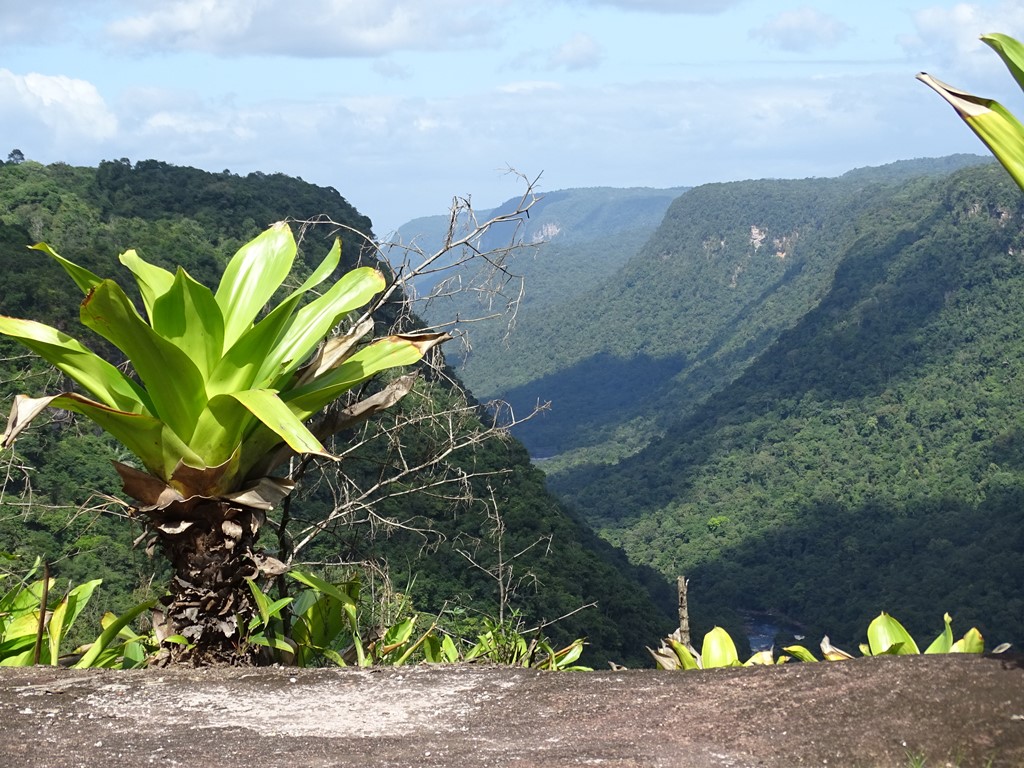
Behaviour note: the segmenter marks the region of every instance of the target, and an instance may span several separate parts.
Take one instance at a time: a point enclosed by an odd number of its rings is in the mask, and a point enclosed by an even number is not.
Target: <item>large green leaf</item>
[[[236,340],[226,352],[210,375],[207,385],[207,392],[210,397],[235,391],[257,387],[266,387],[271,382],[258,376],[267,358],[271,356],[275,347],[284,331],[293,321],[293,313],[302,296],[295,295],[280,304]]]
[[[344,315],[368,303],[373,296],[385,287],[384,276],[378,271],[364,266],[347,273],[324,294],[300,309],[296,314],[294,321],[261,369],[259,378],[273,385],[282,381],[301,365],[320,342]]]
[[[668,640],[670,646],[677,658],[679,663],[684,670],[694,670],[700,667],[697,660],[684,643],[671,637]]]
[[[47,254],[59,263],[80,289],[84,295],[101,282],[101,279],[89,270],[79,266],[57,254],[50,246],[45,243],[39,243],[29,247]]]
[[[96,588],[102,583],[102,579],[96,579],[74,587],[53,611],[47,626],[49,646],[50,663],[56,667],[60,654],[60,646],[65,636],[88,602]]]
[[[1013,38],[999,33],[990,33],[981,36],[981,40],[997,52],[1020,87],[1024,90],[1024,45]]]
[[[211,291],[193,279],[184,270],[179,269],[170,288],[154,300],[152,308],[151,326],[158,335],[175,345],[196,364],[205,382],[220,361],[223,353],[224,335],[224,320],[219,307]]]
[[[735,645],[731,637],[726,630],[720,627],[715,627],[704,636],[701,652],[702,668],[707,669],[741,665]]]
[[[1012,176],[1019,186],[1024,187],[1024,126],[1007,110],[995,100],[978,97],[950,86],[925,73],[920,73],[916,77],[933,89],[949,103],[963,120],[986,145]]]
[[[321,444],[273,390],[245,390],[216,396],[211,400],[207,409],[201,416],[191,443],[195,451],[203,455],[208,465],[216,465],[228,459],[254,420],[258,420],[276,436],[272,443],[283,441],[298,453],[309,453],[330,457]]]
[[[868,642],[871,654],[876,656],[885,654],[896,655],[915,655],[921,653],[916,643],[904,627],[895,618],[883,612],[872,621],[868,629]]]
[[[308,418],[349,390],[380,372],[391,368],[415,364],[433,346],[449,338],[447,334],[424,334],[416,336],[392,336],[377,340],[357,352],[332,370],[304,385],[283,393],[282,397],[302,420]]]
[[[953,638],[951,626],[951,617],[947,612],[944,616],[944,630],[924,651],[925,654],[942,654],[950,652],[953,644]]]
[[[127,355],[149,394],[157,417],[164,421],[184,442],[190,439],[198,418],[206,404],[205,382],[197,366],[184,351],[158,334],[143,320],[121,288],[114,281],[104,280],[90,294],[82,304],[81,315],[82,322],[105,338]]]
[[[334,246],[318,267],[300,287],[236,340],[226,352],[209,379],[207,389],[209,396],[247,389],[267,387],[282,374],[281,361],[285,356],[284,349],[289,344],[285,339],[287,329],[294,327],[294,312],[305,293],[319,285],[331,275],[340,261],[341,251],[340,241],[336,240]],[[329,327],[322,332],[321,337],[327,333]]]
[[[120,262],[133,273],[136,279],[150,323],[153,324],[153,306],[156,300],[170,289],[174,282],[175,274],[161,267],[151,264],[140,257],[135,250],[129,250],[119,255]]]
[[[156,605],[159,599],[155,598],[139,604],[135,606],[108,625],[97,639],[92,643],[87,653],[74,665],[74,669],[91,667],[109,645],[117,638],[119,632],[140,614]]]
[[[52,327],[34,321],[0,316],[0,332],[16,340],[59,369],[81,386],[100,402],[112,408],[128,412],[144,412],[151,408],[149,397],[140,387],[117,368],[91,351],[75,339]]]
[[[983,653],[984,649],[984,641],[983,637],[977,628],[971,628],[963,637],[952,645],[950,652],[955,653]]]
[[[215,295],[225,321],[225,345],[230,347],[246,331],[251,327],[257,315],[280,287],[290,272],[296,252],[296,245],[290,228],[283,222],[278,222],[238,250],[226,267]]]
[[[202,459],[183,443],[164,422],[145,414],[128,413],[109,408],[76,393],[65,393],[39,398],[30,398],[24,395],[16,396],[9,421],[1,443],[5,447],[11,445],[19,433],[46,407],[63,408],[87,417],[118,440],[141,460],[146,468],[156,476],[168,480],[176,465],[182,461],[198,466],[202,466]]]

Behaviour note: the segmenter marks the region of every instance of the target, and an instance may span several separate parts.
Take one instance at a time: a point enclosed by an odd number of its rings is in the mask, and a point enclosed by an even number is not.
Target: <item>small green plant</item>
[[[62,665],[78,667],[117,667],[128,668],[144,666],[157,646],[151,635],[137,635],[128,626],[138,615],[153,607],[155,600],[141,603],[119,617],[107,612],[101,621],[102,632],[93,642],[69,652],[62,652],[61,645],[102,581],[97,579],[72,587],[55,601],[50,601],[50,593],[57,581],[50,577],[47,569],[38,558],[31,570],[0,596],[0,666]],[[5,584],[13,577],[3,572],[0,576],[0,584]],[[42,566],[43,578],[33,580]]]
[[[585,642],[583,638],[579,638],[563,648],[555,648],[539,630],[525,630],[514,618],[496,622],[486,619],[484,631],[478,635],[475,643],[462,652],[447,634],[438,642],[436,636],[428,643],[427,660],[437,663],[450,663],[480,661],[503,665],[554,671],[590,671],[590,668],[576,664],[582,653]]]
[[[783,664],[788,661],[817,662],[818,658],[804,646],[794,645],[784,647],[778,656],[771,650],[760,651],[745,662],[740,662],[735,644],[728,632],[720,627],[715,627],[706,635],[700,651],[684,643],[678,629],[664,640],[658,650],[648,649],[659,669],[706,669],[726,667]],[[904,627],[892,616],[883,612],[869,624],[867,632],[868,642],[859,646],[863,656],[921,654],[920,648]],[[967,653],[984,653],[984,640],[977,628],[971,628],[961,639],[954,640],[951,617],[948,613],[944,615],[945,626],[942,633],[925,649],[924,654]],[[820,644],[822,658],[827,661],[840,661],[854,658],[852,655],[832,645],[827,635]],[[1005,643],[993,649],[996,653],[1006,650],[1009,646]]]
[[[705,635],[700,651],[685,643],[678,629],[664,640],[658,650],[648,649],[659,669],[677,670],[706,669],[742,666],[771,665],[788,661],[788,657],[782,655],[777,661],[771,650],[756,652],[745,662],[740,661],[735,643],[727,631],[720,627],[715,627]]]

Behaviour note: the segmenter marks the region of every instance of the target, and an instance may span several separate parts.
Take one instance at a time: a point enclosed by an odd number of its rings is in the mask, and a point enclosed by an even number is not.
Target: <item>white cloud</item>
[[[720,13],[738,4],[742,0],[576,0],[584,4],[613,6],[628,11],[641,11],[676,14],[715,14]]]
[[[503,0],[487,3],[483,7],[460,0],[435,0],[430,3],[408,0],[177,0],[157,4],[150,10],[115,20],[108,25],[108,33],[115,41],[142,52],[165,50],[189,50],[226,55],[273,54],[300,57],[344,57],[377,56],[400,50],[428,50],[483,45],[497,30],[509,3]]]
[[[65,147],[81,142],[95,143],[114,137],[118,130],[118,121],[94,86],[88,82],[63,76],[50,76],[34,73],[19,75],[5,69],[0,69],[0,125],[4,134],[15,137],[23,144],[29,145],[31,141],[52,146]]]
[[[563,68],[569,70],[593,69],[599,65],[603,57],[602,47],[591,37],[583,33],[578,33],[562,44],[549,58],[548,64],[552,68]]]
[[[819,48],[827,48],[840,42],[850,34],[851,28],[836,18],[809,7],[803,7],[796,10],[786,11],[774,16],[762,25],[752,30],[750,34],[752,38],[761,40],[774,47],[789,51],[804,52]]]
[[[900,38],[900,43],[916,60],[928,62],[925,67],[938,66],[951,73],[994,73],[1004,69],[998,57],[978,39],[982,33],[1000,32],[1016,37],[1024,37],[1024,6],[1019,2],[1003,2],[991,6],[975,3],[959,3],[950,7],[936,6],[917,11],[913,17],[916,35]]]
[[[519,81],[505,84],[499,87],[499,92],[507,94],[529,94],[541,91],[557,91],[562,88],[558,83],[551,81],[538,81]]]

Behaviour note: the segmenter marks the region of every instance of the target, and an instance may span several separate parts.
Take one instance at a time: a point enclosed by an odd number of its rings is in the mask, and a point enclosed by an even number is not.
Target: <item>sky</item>
[[[336,189],[373,222],[379,238],[415,217],[445,213],[454,196],[469,197],[482,210],[523,193],[522,176],[537,180],[540,193],[574,187],[673,187],[742,179],[834,176],[856,167],[985,149],[940,98],[913,77],[920,70],[1024,114],[1024,98],[995,54],[977,39],[988,31],[1024,37],[1024,2],[943,3],[914,0],[475,0],[36,0],[0,0],[0,159],[17,148],[30,160],[94,166],[104,159],[157,160],[214,171],[283,173]]]

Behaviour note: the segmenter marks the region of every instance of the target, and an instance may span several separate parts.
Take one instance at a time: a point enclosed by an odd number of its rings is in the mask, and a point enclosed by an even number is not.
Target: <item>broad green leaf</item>
[[[951,653],[984,653],[984,639],[980,632],[975,628],[971,628],[962,638],[954,643],[951,649]]]
[[[151,408],[149,397],[140,387],[117,368],[91,351],[75,339],[52,327],[35,321],[0,316],[0,333],[11,337],[56,367],[76,382],[101,403],[121,411],[141,413]]]
[[[920,73],[917,78],[933,89],[946,100],[1003,165],[1019,185],[1024,189],[1024,128],[1010,112],[994,100],[978,97],[952,87],[924,73]]]
[[[701,649],[702,667],[706,669],[735,666],[741,665],[734,642],[726,630],[720,627],[715,627],[705,635]]]
[[[412,634],[415,624],[416,617],[409,617],[390,627],[385,633],[382,643],[383,647],[381,655],[389,653],[408,642]]]
[[[242,432],[253,417],[264,425],[296,452],[332,457],[273,390],[247,390],[217,396],[210,401],[208,409],[201,417],[191,443],[196,451],[203,451],[209,465],[215,465],[227,460],[234,448],[242,438]]]
[[[799,661],[809,663],[815,663],[819,661],[806,647],[798,645],[793,645],[782,648],[783,651]]]
[[[368,303],[372,297],[385,288],[385,279],[379,271],[368,267],[362,267],[348,272],[324,294],[297,311],[294,321],[261,369],[259,379],[274,382],[288,376],[299,367],[344,315]]]
[[[671,637],[668,640],[670,647],[675,654],[680,664],[684,670],[691,670],[700,668],[698,661],[686,646],[685,644]]]
[[[775,666],[775,661],[773,653],[770,649],[760,651],[752,655],[743,665],[746,666]]]
[[[172,286],[153,302],[151,325],[158,335],[176,346],[196,364],[205,382],[221,359],[224,349],[224,320],[218,305],[209,289],[194,280],[180,267],[175,276]]]
[[[342,585],[335,585],[319,577],[312,573],[300,570],[291,570],[287,574],[295,580],[321,593],[329,595],[344,604],[349,604],[355,606],[358,599],[358,582],[346,582]]]
[[[243,333],[225,353],[211,374],[207,383],[208,397],[251,388],[263,388],[269,385],[269,379],[258,376],[266,360],[270,357],[285,329],[294,322],[293,314],[301,296],[295,295],[280,304],[247,331]]]
[[[254,579],[247,579],[250,589],[257,604],[258,609],[263,625],[267,627],[272,619],[280,617],[280,610],[292,602],[293,598],[289,597],[273,600],[262,591],[256,583]]]
[[[6,625],[4,634],[1,638],[5,644],[21,639],[30,638],[32,642],[38,633],[39,615],[38,600],[35,608],[19,615],[13,620]]]
[[[951,626],[951,617],[947,612],[944,616],[944,630],[924,651],[925,654],[940,654],[949,653],[953,644],[953,638]]]
[[[180,459],[194,466],[202,466],[202,459],[183,443],[172,430],[160,420],[144,414],[127,413],[112,409],[74,393],[65,393],[60,395],[34,399],[19,396],[16,400],[16,408],[20,403],[30,406],[34,403],[72,411],[87,417],[119,441],[141,460],[146,469],[164,480],[169,480]]]
[[[291,271],[296,251],[296,245],[290,228],[283,222],[278,222],[238,250],[226,267],[215,295],[225,321],[225,344],[228,348],[246,331],[251,327],[257,315],[280,287]]]
[[[0,667],[19,667],[32,666],[34,661],[34,648],[30,647],[26,650],[18,654],[10,655],[5,655],[0,658]]]
[[[120,262],[132,272],[136,279],[147,315],[152,326],[154,316],[153,305],[157,299],[171,289],[175,279],[174,273],[145,261],[133,248],[121,254],[119,258]]]
[[[443,655],[452,663],[458,662],[459,657],[459,653],[454,641],[450,635],[446,635],[442,640],[442,644],[441,646]]]
[[[295,652],[295,648],[284,638],[276,636],[269,638],[262,634],[251,637],[248,641],[254,644],[272,648],[276,650],[291,654]]]
[[[267,387],[280,376],[279,364],[286,330],[294,325],[294,313],[304,294],[321,283],[332,274],[340,260],[340,241],[336,241],[335,245],[311,276],[295,291],[251,328],[243,333],[226,352],[208,381],[208,394],[212,396],[238,390]]]
[[[149,394],[155,411],[153,415],[165,422],[182,440],[187,441],[191,438],[196,422],[206,403],[205,383],[199,369],[186,353],[159,335],[143,320],[121,288],[114,281],[105,280],[94,289],[82,304],[81,315],[83,324],[93,329],[127,355]]]
[[[130,609],[107,627],[90,647],[89,651],[75,664],[73,668],[89,668],[114,639],[115,640],[120,630],[143,612],[152,608],[158,601],[158,597],[139,604]]]
[[[87,269],[79,266],[57,254],[47,243],[39,243],[29,248],[45,253],[57,261],[85,295],[91,290],[103,280]]]
[[[876,656],[885,654],[896,655],[915,655],[920,653],[918,646],[903,626],[896,619],[883,612],[872,621],[867,632],[869,645],[872,655]]]
[[[418,362],[431,347],[449,338],[447,334],[425,334],[420,336],[390,336],[376,341],[358,351],[336,368],[304,385],[283,393],[282,397],[302,420],[308,418],[349,390],[384,370],[408,365]]]
[[[584,643],[582,639],[578,639],[570,645],[556,653],[558,668],[562,669],[576,662],[581,656],[584,649]]]
[[[1024,90],[1024,45],[1013,38],[1000,33],[982,34],[980,39],[996,51],[1020,87]]]
[[[51,665],[57,665],[60,653],[60,646],[67,633],[88,602],[96,588],[102,583],[102,579],[96,579],[74,587],[53,611],[47,626]]]

